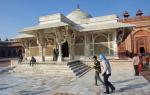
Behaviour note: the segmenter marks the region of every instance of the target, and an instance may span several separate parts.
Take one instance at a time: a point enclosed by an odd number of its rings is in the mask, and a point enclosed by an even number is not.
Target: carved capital
[[[29,39],[21,39],[20,41],[24,48],[29,48]]]
[[[44,34],[43,31],[37,31],[39,32],[35,32],[34,35],[35,35],[37,39],[37,43],[41,45],[41,46],[45,46],[46,42],[45,32]]]

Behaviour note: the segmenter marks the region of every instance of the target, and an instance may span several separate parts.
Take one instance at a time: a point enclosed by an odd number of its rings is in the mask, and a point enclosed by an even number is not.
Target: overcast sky
[[[0,0],[0,38],[4,40],[7,38],[10,38],[15,36],[19,34],[17,33],[23,28],[32,26],[37,24],[38,22],[38,17],[41,16],[49,15],[55,13],[61,13],[65,15],[66,15],[76,8],[77,6],[77,4],[79,4],[81,9],[89,13],[94,17],[95,16],[101,16],[113,14],[117,14],[120,17],[122,17],[122,13],[125,11],[128,11],[132,18],[136,13],[138,9],[141,9],[144,13],[144,15],[149,15],[150,17],[150,0]]]

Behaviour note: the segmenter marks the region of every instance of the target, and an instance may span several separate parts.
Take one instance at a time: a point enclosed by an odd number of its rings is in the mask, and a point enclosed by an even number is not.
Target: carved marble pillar
[[[44,62],[45,60],[45,51],[44,53],[45,49],[45,45],[46,41],[45,43],[46,39],[45,41],[45,36],[43,32],[41,31],[40,31],[36,33],[37,41],[39,49],[39,61]]]
[[[29,50],[29,39],[20,39],[20,41],[23,46],[25,50],[25,56],[24,54],[25,60],[28,60]]]
[[[38,47],[39,47],[39,54],[40,56],[39,61],[44,62],[45,61],[44,50],[45,49],[40,43]]]
[[[62,62],[62,49],[61,45],[62,47],[61,39],[62,41],[61,37],[62,39],[61,34],[61,29],[59,28],[57,28],[55,29],[56,41],[58,45],[58,50],[59,52],[57,62],[60,62],[58,63]]]
[[[68,40],[69,46],[69,54],[70,60],[73,60],[74,58],[74,45],[75,43],[74,34],[71,34]]]
[[[86,32],[84,35],[85,39],[84,37],[85,41],[85,47],[84,51],[85,49],[84,53],[85,57],[88,57],[90,54],[90,46],[89,42],[90,44],[89,37],[89,36]]]
[[[117,38],[117,32],[116,30],[113,34],[114,44],[114,58],[118,58],[118,51]]]
[[[58,44],[59,53],[57,62],[62,62],[62,45],[63,44],[59,43]]]
[[[74,59],[75,55],[75,39],[72,39],[71,50],[71,59]]]
[[[59,49],[59,53],[57,62],[62,62],[62,58],[63,60],[62,55],[62,45],[66,40],[69,44],[68,43],[69,47],[69,54],[70,52],[71,47],[70,49],[70,47],[71,43],[69,39],[69,27],[67,26],[60,26],[62,27],[57,27],[55,33],[56,37],[56,41],[58,45]]]
[[[111,53],[110,44],[111,44],[110,41],[111,37],[110,39],[110,33],[108,33],[107,37],[108,35],[108,53],[110,57]]]

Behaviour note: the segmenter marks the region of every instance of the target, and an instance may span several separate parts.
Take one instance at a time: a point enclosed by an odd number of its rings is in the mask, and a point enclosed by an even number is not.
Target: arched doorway
[[[105,55],[109,55],[108,41],[107,37],[105,35],[101,34],[101,35],[96,36],[94,40],[94,55],[99,55],[100,53],[104,53]]]
[[[133,47],[134,53],[142,53],[149,52],[150,48],[149,50],[150,44],[149,45],[150,40],[149,42],[150,36],[149,37],[150,33],[148,31],[144,30],[138,30],[134,32],[133,37],[133,43],[134,43]]]
[[[62,56],[65,57],[69,57],[69,49],[68,42],[66,40],[62,45]]]
[[[23,50],[19,49],[18,54],[18,56],[22,55],[22,51]]]
[[[141,54],[145,53],[145,48],[144,47],[140,47],[140,53],[143,53]]]
[[[74,46],[75,52],[74,52],[76,56],[84,56],[85,52],[84,51],[85,45],[84,47],[85,43],[84,40],[85,42],[84,37],[83,35],[78,35],[75,39],[75,45]]]
[[[147,41],[147,37],[140,37],[136,38],[136,48],[137,46],[136,50],[137,48],[136,53],[142,53],[142,54],[146,52],[147,50],[147,44],[148,46]]]

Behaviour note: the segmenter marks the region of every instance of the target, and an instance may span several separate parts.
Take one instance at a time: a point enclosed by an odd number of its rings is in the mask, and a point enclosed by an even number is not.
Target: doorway
[[[69,49],[68,42],[66,40],[62,45],[62,56],[65,57],[69,57]]]
[[[136,46],[135,44],[136,48],[135,46],[136,52],[134,53],[139,53],[144,54],[147,50],[148,48],[147,47],[148,43],[147,45],[148,41],[147,37],[138,37],[134,40],[136,41]]]
[[[143,54],[145,53],[145,51],[144,47],[140,47],[140,53]]]

